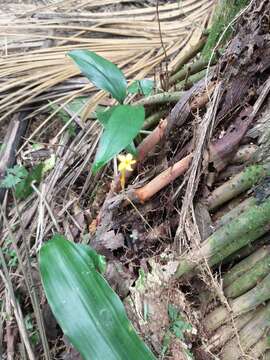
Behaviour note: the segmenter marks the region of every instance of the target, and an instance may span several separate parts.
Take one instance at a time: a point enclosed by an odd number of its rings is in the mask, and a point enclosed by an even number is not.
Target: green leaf
[[[76,64],[80,70],[97,88],[102,89],[109,92],[113,97],[121,103],[123,102],[126,96],[127,87],[127,83],[123,73],[116,65],[102,57],[91,51],[87,50],[74,50],[68,53],[68,54]]]
[[[168,314],[171,322],[175,322],[177,320],[179,312],[175,306],[171,304],[169,304],[168,307]]]
[[[143,106],[120,105],[116,107],[112,114],[110,118],[101,137],[98,148],[94,164],[93,165],[93,172],[96,172],[116,155],[129,145],[139,132],[143,124],[144,120],[145,114]]]
[[[67,104],[66,103],[65,108],[71,112],[71,113],[76,114],[79,116],[80,116],[85,106],[89,100],[89,97],[85,96],[80,96],[71,101]]]
[[[56,161],[56,156],[57,155],[53,154],[48,159],[44,160],[42,164],[43,164],[42,169],[42,175],[43,175],[47,174],[45,173],[53,169],[55,165]]]
[[[103,111],[100,110],[96,111],[96,114],[97,118],[102,125],[103,125],[105,129],[113,112],[119,105],[117,105]],[[133,141],[124,149],[128,152],[126,153],[130,153],[135,157],[137,156],[138,152],[135,146]]]
[[[28,173],[28,172],[24,166],[22,166],[16,165],[12,168],[7,169],[7,174],[5,178],[0,182],[0,187],[5,188],[11,188],[15,186],[19,183],[25,178],[27,177]]]
[[[109,120],[112,115],[112,114],[117,107],[122,106],[120,105],[116,106],[112,106],[111,108],[104,110],[106,111],[97,110],[96,113],[97,118],[99,121],[104,127],[105,129],[108,124]]]
[[[42,178],[43,168],[43,164],[41,163],[35,166],[34,166],[32,170],[28,173],[27,177],[25,178],[15,186],[15,195],[17,199],[26,199],[33,191],[32,185],[31,187],[32,182],[38,183],[40,182]]]
[[[104,274],[106,270],[106,260],[104,256],[100,255],[94,250],[92,249],[88,246],[84,244],[77,244],[76,246],[82,257],[84,257],[87,262],[88,262],[89,266],[102,274]]]
[[[150,79],[144,79],[140,80],[135,80],[128,88],[128,92],[131,94],[141,94],[145,96],[149,96],[152,93],[154,85],[154,81]]]
[[[134,142],[133,141],[124,149],[128,152],[126,153],[130,153],[135,157],[137,157],[138,153],[138,151],[135,146]]]
[[[102,276],[93,267],[90,260],[91,256],[85,247],[81,247],[67,240],[62,235],[57,235],[41,248],[39,260],[42,281],[48,301],[56,318],[64,333],[85,360],[132,360],[155,360],[154,356],[147,347],[140,339],[126,316],[123,304]]]

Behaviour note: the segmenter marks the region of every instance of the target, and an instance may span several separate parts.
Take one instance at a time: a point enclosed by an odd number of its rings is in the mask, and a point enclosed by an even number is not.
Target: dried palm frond
[[[101,6],[99,1],[79,1],[69,0],[59,2],[46,7],[20,6],[12,7],[12,11],[5,10],[2,16],[0,12],[0,40],[2,56],[0,63],[1,92],[0,97],[0,121],[24,106],[34,105],[48,99],[57,101],[62,104],[67,103],[76,96],[84,94],[93,95],[94,89],[85,79],[79,76],[79,72],[70,59],[66,57],[66,53],[72,49],[81,48],[92,50],[114,62],[122,68],[129,79],[153,76],[157,67],[161,65],[168,56],[175,63],[190,39],[200,38],[215,0],[185,0],[180,2],[176,1],[161,3],[158,7],[158,17],[156,6],[150,2],[133,1],[133,7],[124,7],[128,1],[111,0],[103,1]],[[93,110],[96,105],[105,95],[101,92],[91,98],[85,112],[85,117]],[[122,8],[118,11],[116,5],[122,3]],[[161,35],[166,52],[161,46]],[[161,34],[159,30],[158,18],[160,22]]]

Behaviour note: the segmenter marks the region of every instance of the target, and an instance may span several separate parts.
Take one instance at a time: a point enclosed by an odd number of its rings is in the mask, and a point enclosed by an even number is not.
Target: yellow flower
[[[118,169],[121,175],[120,180],[122,189],[124,189],[125,185],[125,181],[126,171],[131,171],[133,170],[131,166],[132,165],[136,163],[136,160],[134,160],[132,154],[129,154],[125,155],[118,155],[119,165],[118,164]]]

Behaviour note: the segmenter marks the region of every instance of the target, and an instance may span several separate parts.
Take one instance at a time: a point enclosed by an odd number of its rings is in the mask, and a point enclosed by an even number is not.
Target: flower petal
[[[122,154],[120,154],[118,155],[118,159],[120,162],[124,162],[126,158],[126,156]]]
[[[133,171],[133,170],[130,164],[129,163],[126,167],[127,170],[129,171]]]
[[[126,155],[126,160],[131,161],[133,160],[133,155],[129,153]]]

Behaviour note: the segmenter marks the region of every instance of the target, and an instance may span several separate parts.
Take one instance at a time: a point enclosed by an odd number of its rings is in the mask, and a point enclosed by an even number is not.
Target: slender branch
[[[176,92],[165,92],[146,97],[141,99],[134,103],[134,105],[140,105],[147,106],[159,104],[170,103],[174,103],[178,102],[183,93],[184,92],[178,91]]]
[[[177,82],[184,80],[187,76],[192,75],[201,71],[207,68],[208,62],[207,60],[201,59],[203,60],[199,60],[193,64],[189,65],[183,69],[171,76],[169,80],[169,85],[171,86],[175,84]],[[215,63],[216,61],[213,59],[210,65],[216,64]]]
[[[138,160],[139,162],[143,161],[148,154],[153,150],[156,145],[160,142],[164,135],[166,127],[167,127],[167,119],[163,120],[161,120],[157,127],[153,130],[153,132],[146,137],[141,143],[138,147]]]
[[[134,190],[134,194],[137,200],[142,203],[146,201],[177,178],[185,173],[188,169],[192,158],[192,154],[191,154],[182,159],[178,162],[164,171],[143,187]]]
[[[191,46],[189,52],[186,52],[178,61],[174,66],[172,70],[172,74],[176,73],[179,69],[187,63],[199,53],[204,46],[208,37],[204,36],[193,46]]]

